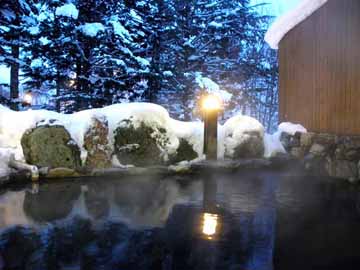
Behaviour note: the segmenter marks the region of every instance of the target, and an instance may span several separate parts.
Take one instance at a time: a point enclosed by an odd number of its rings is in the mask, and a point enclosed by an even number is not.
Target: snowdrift
[[[16,112],[0,105],[0,174],[4,175],[9,172],[7,165],[11,156],[20,161],[28,162],[24,153],[24,137],[33,131],[41,128],[60,127],[71,137],[67,144],[72,144],[78,149],[81,166],[88,164],[93,164],[94,160],[89,163],[87,159],[92,156],[97,163],[97,159],[109,156],[111,166],[136,165],[136,156],[131,159],[122,158],[124,153],[128,155],[138,152],[152,151],[151,159],[164,161],[168,164],[184,160],[203,159],[203,122],[184,122],[172,119],[164,108],[158,105],[147,103],[128,103],[126,104],[117,104],[98,109],[87,110],[67,115],[45,110],[32,110]],[[264,156],[269,157],[278,152],[285,152],[277,136],[264,134],[264,128],[256,119],[246,116],[238,115],[226,121],[224,125],[219,125],[218,158],[259,158]],[[291,133],[297,128],[287,124],[282,126],[282,130],[291,129]],[[134,164],[124,163],[124,161],[133,160]],[[50,140],[54,144],[58,144],[58,141]],[[145,133],[138,133],[142,128]],[[147,148],[149,144],[153,144],[151,148]],[[183,152],[176,157],[179,151]]]

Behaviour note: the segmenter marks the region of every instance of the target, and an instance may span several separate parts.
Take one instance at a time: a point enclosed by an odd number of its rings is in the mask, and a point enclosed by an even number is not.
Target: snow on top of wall
[[[101,23],[85,23],[84,25],[80,26],[79,27],[80,30],[84,35],[92,37],[96,37],[96,35],[100,32],[104,32],[105,30],[105,26]]]
[[[56,16],[61,16],[73,18],[73,19],[77,19],[79,14],[79,11],[74,4],[70,3],[59,7],[57,7],[55,12]]]
[[[114,145],[114,131],[125,119],[131,119],[135,128],[139,127],[142,122],[148,125],[158,128],[165,128],[169,137],[169,142],[166,147],[166,152],[170,154],[175,153],[179,145],[179,138],[185,138],[194,144],[194,148],[200,156],[202,152],[202,124],[182,122],[171,119],[166,109],[156,104],[144,103],[124,103],[120,104],[115,104],[107,107],[96,109],[86,110],[71,114],[62,114],[50,111],[42,110],[32,110],[16,112],[0,105],[0,149],[5,148],[11,149],[17,160],[24,160],[21,144],[21,138],[23,133],[27,130],[40,125],[62,125],[67,129],[75,143],[80,147],[81,153],[81,158],[84,162],[87,156],[87,152],[84,148],[84,136],[91,124],[94,117],[99,118],[106,118],[109,125],[109,145]]]
[[[216,95],[219,98],[224,102],[228,102],[231,100],[232,96],[232,94],[224,90],[221,90],[219,85],[210,79],[211,78],[204,77],[200,74],[202,73],[197,73],[195,79],[196,83],[198,84],[200,88],[202,88],[207,92],[210,94]]]
[[[278,128],[278,131],[287,133],[293,136],[294,135],[298,132],[303,133],[307,133],[306,127],[305,129],[302,125],[298,124],[296,124],[288,122],[283,122],[285,123],[281,123]]]
[[[302,0],[296,7],[277,19],[272,25],[267,32],[265,36],[265,41],[269,44],[272,49],[278,49],[278,46],[283,37],[296,26],[305,20],[326,3],[329,0]]]

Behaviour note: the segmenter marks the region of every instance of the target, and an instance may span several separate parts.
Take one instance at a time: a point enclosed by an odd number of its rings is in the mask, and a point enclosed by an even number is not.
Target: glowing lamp
[[[216,110],[217,111],[221,110],[222,106],[222,101],[216,96],[212,95],[208,95],[204,97],[202,101],[202,109],[206,111],[212,111]]]
[[[218,225],[218,215],[216,214],[204,213],[203,216],[203,221],[202,232],[208,239],[212,239],[212,238],[216,233]]]
[[[29,92],[27,92],[23,97],[23,103],[27,105],[31,105],[33,100],[33,97],[31,93]]]

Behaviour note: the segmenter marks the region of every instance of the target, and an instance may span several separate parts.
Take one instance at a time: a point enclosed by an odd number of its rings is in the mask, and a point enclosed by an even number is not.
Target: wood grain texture
[[[360,135],[360,0],[331,0],[306,20],[297,26],[284,37],[279,46],[279,69],[280,79],[279,84],[280,122],[288,121],[302,124],[310,131],[331,133],[345,135]]]

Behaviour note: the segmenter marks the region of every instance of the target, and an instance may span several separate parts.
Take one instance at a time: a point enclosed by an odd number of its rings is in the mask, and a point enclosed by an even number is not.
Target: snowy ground
[[[18,112],[13,111],[5,107],[0,105],[0,175],[5,175],[9,172],[8,163],[12,154],[16,158],[14,159],[23,161],[24,158],[20,141],[22,136],[25,131],[40,125],[62,125],[67,129],[74,140],[81,150],[81,156],[82,160],[86,159],[87,153],[83,146],[83,138],[90,125],[91,121],[94,117],[107,119],[109,126],[109,142],[111,147],[114,141],[113,135],[114,131],[121,123],[125,119],[131,119],[135,127],[139,126],[141,122],[159,128],[165,128],[170,139],[166,151],[170,154],[175,152],[178,147],[180,139],[186,139],[193,147],[199,156],[203,156],[203,122],[184,122],[172,119],[164,108],[158,105],[147,103],[127,103],[125,104],[117,104],[99,109],[87,110],[72,114],[66,115],[44,110],[33,110]],[[225,149],[234,148],[243,140],[243,136],[245,132],[258,132],[264,134],[264,127],[255,119],[247,116],[239,115],[229,119],[225,124],[219,126],[219,136],[218,151],[220,159],[224,157]],[[285,123],[279,126],[279,131],[272,135],[266,134],[264,136],[265,152],[265,157],[270,157],[276,153],[285,151],[279,140],[280,132],[287,132],[292,134],[296,131],[307,131],[301,126],[294,125],[290,123]],[[232,134],[231,141],[229,137],[228,134]]]

